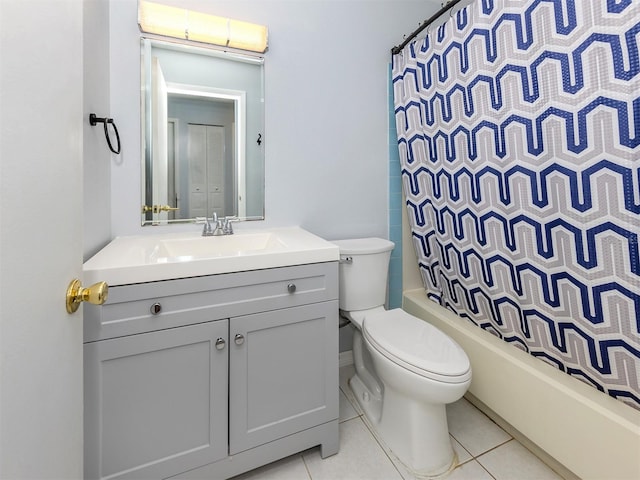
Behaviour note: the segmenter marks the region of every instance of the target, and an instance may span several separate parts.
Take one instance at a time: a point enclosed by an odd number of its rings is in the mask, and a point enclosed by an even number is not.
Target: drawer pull
[[[296,286],[294,283],[290,283],[287,285],[287,289],[289,293],[293,293],[295,292],[297,287]]]
[[[234,341],[236,345],[242,345],[244,342],[244,336],[241,334],[236,334],[234,338]]]
[[[225,340],[222,338],[220,337],[216,340],[215,345],[216,349],[218,350],[222,350],[225,348],[226,344]]]
[[[151,305],[150,310],[151,314],[156,315],[157,315],[161,312],[162,308],[161,304],[159,303],[155,303]]]

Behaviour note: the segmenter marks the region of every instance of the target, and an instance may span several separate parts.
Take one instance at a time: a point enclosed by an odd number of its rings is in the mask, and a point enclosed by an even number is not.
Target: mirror
[[[235,216],[241,220],[264,219],[264,83],[263,58],[181,44],[141,38],[141,117],[142,131],[142,225],[153,225],[194,222],[216,213],[220,216]]]

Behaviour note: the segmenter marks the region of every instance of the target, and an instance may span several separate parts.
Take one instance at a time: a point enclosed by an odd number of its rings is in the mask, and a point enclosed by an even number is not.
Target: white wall
[[[265,55],[266,111],[265,145],[266,159],[266,218],[264,222],[250,222],[239,227],[299,225],[328,239],[352,236],[387,236],[388,182],[387,132],[388,72],[391,48],[440,6],[440,2],[431,0],[326,0],[266,1],[162,0],[192,9],[268,25],[270,47]],[[186,227],[140,227],[140,162],[139,35],[135,0],[111,0],[110,24],[111,70],[111,114],[118,122],[123,143],[122,154],[111,166],[112,236],[153,233]]]
[[[84,215],[83,219],[84,235],[84,259],[86,260],[111,240],[111,228],[110,167],[116,156],[111,153],[107,145],[102,123],[92,127],[84,128],[83,140],[84,152]],[[88,115],[93,112],[100,117],[110,117],[109,50],[109,0],[84,0],[83,5],[83,82],[84,86],[83,97],[84,126],[88,125]]]

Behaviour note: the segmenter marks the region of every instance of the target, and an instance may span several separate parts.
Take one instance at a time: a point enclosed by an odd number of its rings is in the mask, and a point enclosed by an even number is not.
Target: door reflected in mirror
[[[192,222],[215,213],[219,216],[235,216],[242,220],[264,219],[264,131],[263,58],[143,38],[141,42],[142,116],[143,147],[142,162],[142,225]]]

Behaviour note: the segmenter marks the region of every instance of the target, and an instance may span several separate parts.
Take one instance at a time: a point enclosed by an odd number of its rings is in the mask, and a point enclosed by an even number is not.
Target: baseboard
[[[345,366],[352,365],[353,363],[353,354],[352,349],[348,351],[340,352],[339,355],[339,366],[340,368]]]

